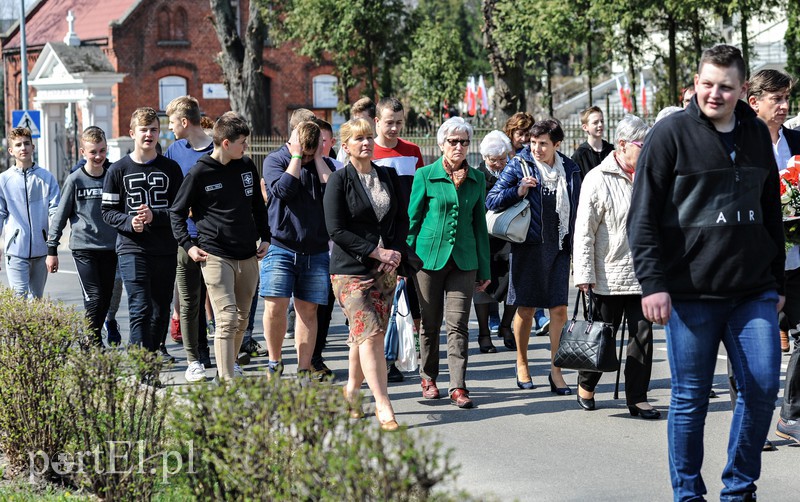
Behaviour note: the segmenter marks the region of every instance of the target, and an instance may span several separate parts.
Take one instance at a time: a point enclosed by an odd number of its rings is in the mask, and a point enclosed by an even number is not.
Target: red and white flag
[[[489,106],[488,95],[483,76],[481,75],[479,78],[477,90],[477,99],[480,103],[480,113],[485,116],[488,112]]]
[[[645,82],[644,77],[642,72],[640,72],[640,97],[642,112],[643,117],[647,117],[648,112],[647,107],[647,96]]]
[[[465,93],[464,99],[466,106],[467,112],[470,116],[474,116],[476,114],[477,104],[477,94],[475,86],[474,77],[469,77]]]

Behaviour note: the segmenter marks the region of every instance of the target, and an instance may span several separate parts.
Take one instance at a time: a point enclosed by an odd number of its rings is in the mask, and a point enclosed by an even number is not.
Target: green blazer
[[[423,268],[429,270],[441,270],[452,256],[458,268],[465,271],[477,270],[476,280],[490,280],[489,240],[485,217],[485,177],[481,172],[468,167],[468,175],[458,191],[445,171],[441,157],[432,164],[418,169],[414,176],[409,206],[409,232],[407,243],[423,261]]]

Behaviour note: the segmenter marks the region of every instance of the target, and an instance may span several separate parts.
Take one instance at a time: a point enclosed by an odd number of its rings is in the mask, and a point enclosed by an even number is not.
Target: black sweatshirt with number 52
[[[176,162],[159,154],[154,160],[145,164],[134,162],[129,155],[112,164],[104,180],[102,199],[102,217],[105,222],[118,230],[116,245],[117,254],[138,253],[153,255],[177,254],[177,244],[172,234],[169,213],[169,208],[173,202],[183,179],[182,171]],[[141,233],[133,231],[132,222],[140,204],[146,204],[152,211],[153,219]]]

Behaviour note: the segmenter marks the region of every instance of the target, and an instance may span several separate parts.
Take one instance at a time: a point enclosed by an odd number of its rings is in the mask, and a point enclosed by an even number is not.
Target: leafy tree
[[[266,33],[258,2],[254,0],[250,2],[247,23],[243,38],[238,33],[235,17],[229,0],[210,0],[213,25],[222,50],[216,59],[222,70],[225,85],[228,92],[232,110],[242,115],[248,122],[254,134],[269,134],[269,116],[265,112],[267,108],[267,97],[264,91],[266,87],[266,78],[262,71],[263,59],[263,49]]]
[[[451,24],[440,25],[429,19],[424,19],[417,29],[413,37],[411,54],[403,59],[401,78],[408,93],[412,106],[432,109],[438,112],[444,102],[453,103],[459,100],[463,92],[467,66],[464,52],[459,39],[457,28]]]
[[[788,24],[784,39],[787,56],[786,71],[795,79],[800,77],[800,2],[788,2],[786,13]],[[792,93],[796,101],[798,94],[798,86],[794,86]]]
[[[482,30],[484,45],[492,71],[495,88],[493,106],[496,122],[503,125],[514,113],[525,109],[524,53],[521,47],[512,44],[504,43],[503,39],[507,36],[511,23],[506,20],[511,11],[508,0],[483,0],[482,8],[484,23]]]
[[[399,55],[391,49],[404,46],[404,31],[407,19],[407,12],[402,0],[289,0],[285,1],[261,0],[266,7],[270,21],[271,35],[276,42],[294,42],[296,53],[309,57],[317,63],[324,61],[332,63],[339,81],[342,101],[348,103],[349,91],[361,82],[365,85],[364,94],[375,100],[379,74],[393,64]]]

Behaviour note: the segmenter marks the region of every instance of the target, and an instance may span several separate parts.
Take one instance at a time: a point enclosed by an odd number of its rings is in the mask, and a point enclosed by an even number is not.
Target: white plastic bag
[[[415,327],[409,306],[407,292],[404,288],[398,300],[395,320],[399,336],[398,355],[395,365],[400,371],[407,372],[412,372],[418,370],[418,351],[419,337]],[[404,286],[409,287],[408,282]]]

